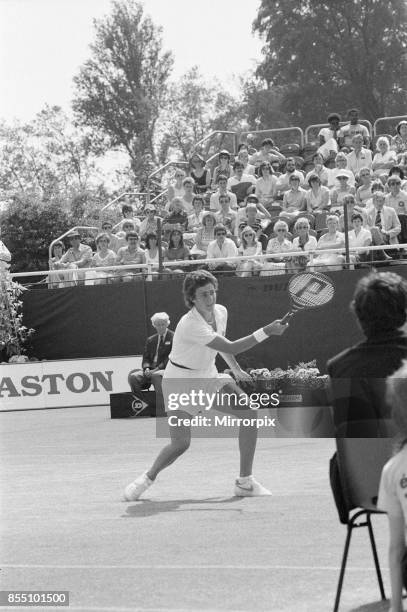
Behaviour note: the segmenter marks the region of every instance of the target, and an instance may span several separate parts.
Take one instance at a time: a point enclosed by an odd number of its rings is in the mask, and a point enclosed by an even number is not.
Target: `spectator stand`
[[[170,160],[158,168],[149,175],[147,179],[147,203],[154,204],[159,212],[164,210],[166,195],[168,191],[168,185],[173,176],[175,169],[180,168],[187,170],[189,166],[189,162],[185,161],[174,161]],[[161,186],[161,191],[154,194],[153,185],[159,183]],[[167,183],[167,187],[163,187],[163,183]]]

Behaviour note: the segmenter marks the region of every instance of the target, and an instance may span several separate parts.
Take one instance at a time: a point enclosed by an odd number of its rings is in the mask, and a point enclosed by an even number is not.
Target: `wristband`
[[[257,330],[252,334],[255,339],[259,344],[270,337],[264,332],[264,328],[261,328]]]

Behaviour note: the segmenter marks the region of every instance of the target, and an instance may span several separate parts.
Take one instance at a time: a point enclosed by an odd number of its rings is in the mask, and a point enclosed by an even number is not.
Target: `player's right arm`
[[[234,355],[236,355],[246,351],[267,339],[269,337],[273,335],[279,336],[283,334],[287,328],[289,324],[282,324],[280,320],[276,320],[257,331],[260,332],[260,337],[255,337],[254,333],[234,341],[230,341],[222,336],[218,335],[206,345],[219,352]],[[264,337],[262,337],[261,331],[264,331]]]

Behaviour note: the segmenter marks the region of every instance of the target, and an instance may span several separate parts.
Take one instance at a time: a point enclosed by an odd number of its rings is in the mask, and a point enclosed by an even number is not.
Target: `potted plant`
[[[255,381],[258,389],[270,393],[278,393],[280,397],[280,407],[289,406],[313,406],[328,405],[327,391],[328,375],[321,375],[316,365],[316,360],[308,362],[301,362],[297,365],[293,366],[289,366],[286,370],[279,368],[268,370],[267,368],[255,369],[250,370],[250,374]]]

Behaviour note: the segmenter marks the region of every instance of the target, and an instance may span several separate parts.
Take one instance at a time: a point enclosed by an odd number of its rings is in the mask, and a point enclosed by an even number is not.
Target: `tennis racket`
[[[282,318],[281,323],[286,324],[296,312],[303,309],[308,309],[323,306],[331,301],[335,292],[335,288],[330,278],[323,274],[314,272],[305,272],[293,276],[289,282],[288,289],[291,301],[291,310]]]

